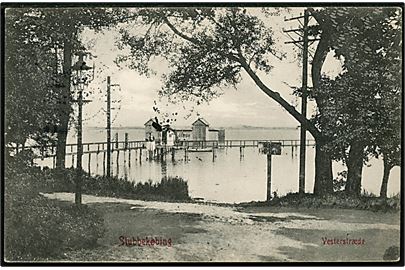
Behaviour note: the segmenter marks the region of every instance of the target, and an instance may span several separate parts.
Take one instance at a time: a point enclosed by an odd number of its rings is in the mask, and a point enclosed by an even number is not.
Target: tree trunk
[[[324,146],[327,142],[325,138],[315,138],[316,142],[315,163],[315,172],[314,195],[324,195],[333,193],[333,182],[332,159],[329,154],[324,150]],[[322,98],[320,85],[321,79],[321,70],[329,50],[329,45],[330,33],[327,31],[322,31],[321,35],[321,39],[319,42],[314,55],[311,68],[311,73],[313,85],[313,92],[319,113],[322,116],[327,105],[327,101]]]
[[[71,71],[72,51],[72,45],[70,40],[68,38],[64,41],[63,64],[63,68],[62,85],[63,83],[62,93],[59,104],[59,116],[60,121],[57,130],[57,138],[56,161],[56,168],[65,168],[66,142],[68,130],[70,115],[70,109],[71,111],[70,102]]]
[[[387,198],[387,193],[388,183],[390,172],[393,167],[393,165],[389,163],[387,159],[384,155],[383,159],[384,165],[383,177],[380,192],[380,197],[383,198]]]
[[[349,154],[347,162],[348,176],[346,184],[345,191],[348,195],[353,196],[360,196],[361,192],[361,185],[363,165],[364,146],[360,143],[353,142],[350,147]]]
[[[315,177],[314,190],[314,194],[320,196],[333,193],[333,181],[332,164],[332,160],[329,153],[324,150],[325,141],[322,139],[316,139],[315,166]]]

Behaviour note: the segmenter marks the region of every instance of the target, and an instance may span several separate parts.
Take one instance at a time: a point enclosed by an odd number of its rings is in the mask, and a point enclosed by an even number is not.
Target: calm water
[[[148,180],[157,181],[162,177],[162,165],[165,169],[168,176],[180,176],[188,181],[191,196],[202,198],[208,201],[229,202],[257,201],[266,199],[267,163],[266,156],[258,153],[258,149],[245,147],[244,156],[241,158],[239,148],[218,149],[215,153],[216,157],[213,163],[212,152],[200,153],[188,152],[188,159],[185,160],[184,151],[176,151],[174,161],[169,154],[165,162],[151,161],[146,161],[146,151],[143,151],[141,161],[139,155],[139,151],[131,151],[130,168],[128,150],[126,153],[120,152],[118,166],[116,153],[112,155],[113,166],[113,174],[125,177],[136,182],[143,182]],[[272,156],[272,189],[280,195],[298,191],[298,161],[299,147],[284,147],[280,156]],[[286,140],[299,139],[299,131],[294,129],[241,129],[226,129],[226,139],[255,140],[261,139]],[[363,171],[363,189],[378,195],[382,176],[382,160],[372,159],[369,167],[365,167]],[[314,179],[314,147],[307,147],[306,178],[306,192],[312,192]],[[400,189],[400,167],[395,167],[391,173],[388,189],[390,195],[398,193]],[[105,140],[105,130],[89,128],[84,131],[84,142],[92,142]],[[91,174],[103,174],[103,153],[91,155]],[[144,134],[144,129],[131,129],[123,130],[112,130],[112,134],[118,131],[120,140],[124,139],[124,133],[128,131],[130,140],[143,140]],[[340,163],[334,163],[334,174],[344,169]],[[83,156],[83,168],[88,171],[88,155]],[[67,156],[66,167],[72,166],[72,158]],[[72,143],[77,139],[71,134],[68,141]],[[50,161],[45,161],[37,163],[49,165]]]

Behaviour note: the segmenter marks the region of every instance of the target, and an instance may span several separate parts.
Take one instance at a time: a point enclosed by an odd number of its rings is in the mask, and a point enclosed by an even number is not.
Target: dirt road
[[[381,261],[386,250],[392,246],[399,246],[400,224],[400,214],[354,210],[332,209],[302,209],[266,207],[250,207],[239,209],[232,207],[191,203],[150,202],[83,195],[83,202],[99,210],[103,213],[107,231],[104,237],[98,241],[99,247],[89,250],[72,251],[65,254],[68,261],[160,262],[179,262],[190,261],[195,262],[256,261]],[[145,238],[170,240],[171,245],[132,245],[130,241],[134,239],[136,243]],[[74,202],[74,194],[67,193],[43,194],[49,198]]]

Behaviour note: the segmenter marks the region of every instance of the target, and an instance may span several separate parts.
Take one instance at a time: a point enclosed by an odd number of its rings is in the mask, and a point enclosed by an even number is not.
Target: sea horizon
[[[220,128],[227,129],[261,129],[265,130],[280,129],[284,129],[288,130],[293,129],[297,129],[300,127],[299,125],[295,126],[276,126],[274,127],[258,126],[240,125],[238,126],[215,126],[215,128],[222,129]],[[142,126],[112,126],[111,129],[119,130],[130,129],[143,129],[146,127]],[[106,129],[106,127],[100,126],[89,126],[85,128],[96,129]],[[190,128],[190,126],[173,126],[176,130],[176,128],[181,129]]]

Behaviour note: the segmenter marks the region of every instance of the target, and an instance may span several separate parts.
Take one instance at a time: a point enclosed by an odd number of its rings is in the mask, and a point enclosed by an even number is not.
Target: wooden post
[[[103,151],[103,174],[105,177],[106,173],[106,151]],[[104,144],[103,147],[104,149]]]
[[[213,163],[215,160],[215,149],[213,145],[212,150],[212,154],[213,152],[212,158]]]
[[[161,169],[162,179],[168,178],[167,177],[167,164],[166,160],[162,159],[161,164]]]
[[[128,166],[131,167],[131,149],[130,147],[128,154]]]
[[[98,174],[99,167],[99,163],[98,160],[99,162],[99,157],[98,157],[100,150],[100,146],[101,145],[97,144],[96,160],[96,174]]]
[[[90,162],[91,164],[91,157],[90,148],[90,144],[87,145],[87,150],[89,155],[88,162],[88,172],[90,176],[90,170],[91,166]]]
[[[118,149],[119,147],[119,136],[117,131],[115,134],[115,148]]]
[[[125,133],[125,134],[124,149],[127,150],[128,148],[128,133]]]
[[[293,159],[294,153],[294,148],[293,141],[290,142],[291,146],[291,156]]]
[[[269,152],[269,154],[267,154],[267,201],[270,201],[271,199],[271,162],[272,156]]]
[[[117,168],[117,173],[116,174],[118,178],[119,172],[119,152],[121,151],[117,150],[116,164]]]
[[[151,150],[147,150],[148,155],[147,158],[150,162],[152,160],[153,152]]]
[[[89,151],[88,165],[88,172],[90,176],[91,174],[91,154]]]
[[[72,167],[74,167],[74,158],[73,149],[73,145],[71,145],[71,149],[72,159]]]
[[[127,180],[128,178],[128,171],[126,166],[124,163],[124,179]],[[125,150],[124,152],[124,157],[125,155]]]

